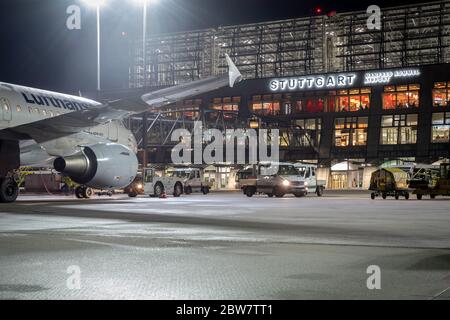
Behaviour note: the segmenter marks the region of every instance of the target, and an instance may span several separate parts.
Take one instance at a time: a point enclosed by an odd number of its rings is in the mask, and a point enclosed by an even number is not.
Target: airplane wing
[[[204,93],[228,86],[232,87],[242,80],[242,76],[237,68],[228,55],[225,55],[229,69],[228,74],[208,78],[177,86],[159,90],[140,96],[131,97],[111,102],[107,104],[102,104],[82,110],[67,113],[56,117],[50,118],[2,130],[10,134],[23,137],[27,136],[35,140],[40,143],[59,138],[79,132],[88,128],[103,124],[115,119],[121,119],[134,114],[138,114],[156,108],[160,108],[178,101],[183,100]]]

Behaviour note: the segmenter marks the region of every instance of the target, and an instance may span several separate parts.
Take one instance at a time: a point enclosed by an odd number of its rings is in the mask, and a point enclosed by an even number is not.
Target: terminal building
[[[205,128],[247,128],[256,126],[260,128],[275,128],[280,130],[280,160],[294,162],[304,161],[318,164],[320,178],[327,180],[327,187],[332,189],[367,188],[370,176],[377,166],[407,162],[432,163],[450,158],[450,1],[440,1],[382,9],[381,29],[368,30],[366,12],[348,12],[286,20],[170,34],[155,35],[148,39],[144,52],[141,41],[136,41],[131,49],[129,81],[130,90],[141,90],[174,85],[225,72],[224,54],[228,53],[241,71],[246,80],[233,88],[226,88],[187,100],[154,112],[129,119],[129,125],[134,131],[140,144],[140,158],[143,163],[158,165],[170,163],[170,151],[173,146],[169,136],[177,127],[192,128],[194,121],[202,121]],[[206,168],[206,176],[215,182],[215,188],[233,188],[235,175],[240,166],[221,163]]]

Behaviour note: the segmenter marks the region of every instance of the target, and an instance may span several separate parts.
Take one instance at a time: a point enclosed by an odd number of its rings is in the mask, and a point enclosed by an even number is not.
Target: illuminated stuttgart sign
[[[356,78],[356,74],[350,73],[352,74],[344,74],[311,76],[290,78],[274,79],[270,80],[269,87],[272,92],[278,92],[299,90],[318,89],[326,88],[327,89],[345,87],[350,87],[354,85]]]
[[[364,85],[377,84],[389,84],[393,78],[406,78],[420,76],[420,69],[400,69],[402,70],[388,71],[367,72],[364,77]]]

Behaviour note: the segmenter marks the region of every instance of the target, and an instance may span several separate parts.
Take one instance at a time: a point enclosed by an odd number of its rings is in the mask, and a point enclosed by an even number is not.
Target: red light
[[[316,7],[315,12],[317,14],[322,14],[323,11],[321,7]]]
[[[336,10],[334,10],[330,12],[326,15],[329,17],[332,17],[336,15],[337,14]]]

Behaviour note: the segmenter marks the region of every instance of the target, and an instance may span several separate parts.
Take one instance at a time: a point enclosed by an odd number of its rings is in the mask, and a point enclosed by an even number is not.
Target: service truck
[[[305,184],[310,192],[315,192],[320,198],[325,190],[326,180],[317,180],[317,166],[313,164],[297,163],[293,166],[298,170],[300,178]]]
[[[188,195],[194,192],[200,192],[205,195],[209,193],[212,186],[212,183],[205,180],[204,178],[203,171],[199,168],[188,168],[183,167],[181,168],[174,168],[167,170],[167,176],[175,178],[182,180],[183,184],[183,189],[184,193]]]
[[[184,181],[180,178],[172,176],[166,176],[162,177],[156,174],[154,168],[145,168],[142,174],[138,175],[135,179],[132,184],[125,189],[125,192],[128,193],[129,197],[135,197],[139,195],[145,194],[150,196],[161,197],[165,194],[171,194],[175,197],[180,197],[183,193],[183,187]]]
[[[305,184],[298,175],[298,170],[290,163],[260,163],[254,166],[245,168],[242,172],[242,179],[239,179],[238,183],[244,194],[251,198],[255,194],[265,194],[270,197],[276,197],[281,198],[288,194],[292,194],[296,197],[303,197],[308,193],[308,189]],[[249,169],[251,169],[251,173],[249,175]],[[275,170],[269,168],[271,168],[278,168]]]

